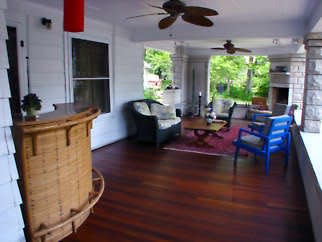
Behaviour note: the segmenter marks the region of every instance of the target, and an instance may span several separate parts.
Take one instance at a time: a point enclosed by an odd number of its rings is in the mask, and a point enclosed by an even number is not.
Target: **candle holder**
[[[198,100],[198,115],[200,118],[201,114],[201,95],[199,95]]]

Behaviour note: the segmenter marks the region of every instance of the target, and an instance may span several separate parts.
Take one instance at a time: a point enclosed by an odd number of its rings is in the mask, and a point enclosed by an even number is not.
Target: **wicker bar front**
[[[15,133],[17,144],[17,153],[19,156],[19,166],[22,177],[22,186],[24,198],[24,202],[25,219],[27,223],[28,236],[31,241],[58,241],[76,230],[85,220],[88,216],[91,209],[98,200],[102,193],[104,188],[104,180],[101,174],[95,170],[95,177],[94,181],[99,184],[93,186],[93,180],[90,138],[90,130],[92,126],[92,120],[98,116],[100,110],[93,108],[75,110],[72,104],[65,104],[63,105],[56,105],[56,111],[52,113],[41,116],[38,120],[25,122],[17,122],[15,125]]]

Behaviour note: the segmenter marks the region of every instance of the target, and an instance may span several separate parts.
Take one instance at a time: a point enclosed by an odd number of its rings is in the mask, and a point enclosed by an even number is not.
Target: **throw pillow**
[[[175,119],[176,117],[175,108],[172,106],[161,105],[156,103],[152,103],[151,106],[151,114],[157,116],[158,119],[162,120],[171,119]]]
[[[144,115],[146,115],[150,116],[151,114],[150,110],[148,106],[145,102],[134,102],[134,104],[133,104],[136,111]]]

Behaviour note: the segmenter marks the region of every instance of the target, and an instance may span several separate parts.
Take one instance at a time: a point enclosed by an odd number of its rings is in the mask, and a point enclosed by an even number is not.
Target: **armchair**
[[[230,129],[231,125],[231,121],[234,110],[237,105],[235,101],[231,106],[231,101],[224,100],[218,99],[220,100],[216,100],[216,102],[214,106],[212,101],[208,105],[208,107],[214,108],[213,109],[216,114],[216,119],[221,120],[223,120],[227,122],[226,126],[228,130]],[[224,103],[220,103],[221,100]],[[226,105],[227,107],[227,108],[225,107]]]
[[[289,153],[290,145],[291,138],[289,129],[292,119],[289,115],[282,115],[280,116],[270,117],[266,119],[265,126],[263,132],[255,132],[245,129],[241,128],[239,132],[238,138],[232,142],[236,147],[234,159],[234,165],[236,165],[239,152],[240,149],[244,149],[256,155],[263,156],[265,161],[265,171],[267,176],[269,174],[270,164],[270,155],[275,152],[279,151],[283,151],[285,154],[285,165],[287,165]]]
[[[265,118],[274,116],[283,115],[287,114],[288,115],[292,117],[292,121],[293,119],[294,111],[297,107],[298,106],[294,104],[292,105],[288,105],[284,104],[276,103],[273,108],[273,112],[269,112],[265,111],[264,113],[254,113],[252,117],[252,122],[247,126],[253,131],[255,131],[262,132],[264,128],[265,122]]]
[[[181,109],[176,109],[172,117],[168,119],[160,119],[155,115],[150,112],[152,104],[158,104],[164,107],[167,107],[156,101],[148,99],[141,99],[128,102],[128,106],[133,116],[136,128],[135,138],[139,141],[150,142],[154,143],[159,147],[163,143],[173,137],[181,134],[181,118],[178,116],[181,116]],[[145,110],[139,110],[135,107],[137,103],[143,103],[145,107]]]

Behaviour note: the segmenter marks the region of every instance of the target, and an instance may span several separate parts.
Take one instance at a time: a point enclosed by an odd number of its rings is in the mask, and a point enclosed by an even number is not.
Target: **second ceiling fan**
[[[222,46],[224,47],[220,47],[212,48],[210,49],[217,50],[227,50],[225,51],[229,54],[234,54],[236,51],[241,52],[250,53],[251,51],[251,50],[243,48],[239,48],[235,47],[231,40],[226,40],[226,43]]]
[[[217,11],[212,9],[196,6],[188,6],[183,2],[179,0],[168,0],[161,6],[156,6],[149,4],[151,7],[159,9],[166,11],[164,12],[146,14],[129,17],[126,19],[129,19],[146,16],[153,15],[170,15],[162,19],[161,19],[158,25],[160,29],[164,29],[170,27],[176,20],[180,16],[186,22],[196,25],[205,27],[209,27],[213,25],[213,23],[210,19],[204,16],[213,16],[218,15]]]

